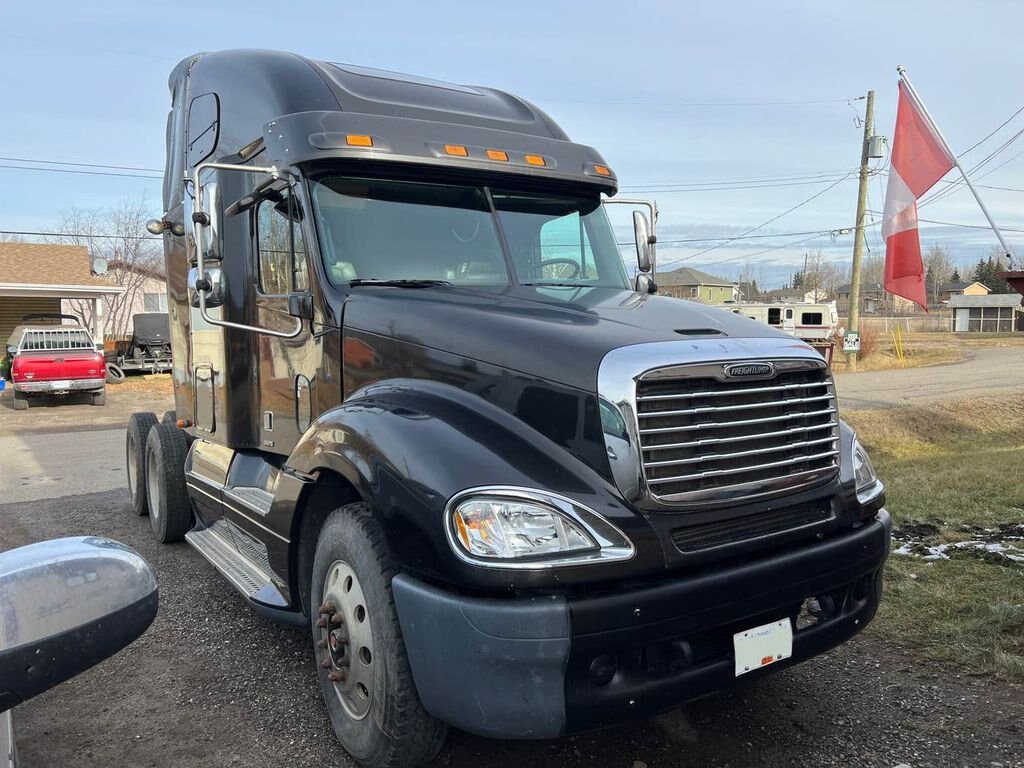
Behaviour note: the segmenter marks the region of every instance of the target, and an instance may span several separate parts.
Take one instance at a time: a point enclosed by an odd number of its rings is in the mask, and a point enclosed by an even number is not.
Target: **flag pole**
[[[906,74],[904,67],[898,66],[897,71],[901,80],[906,86],[908,93],[938,139],[956,167],[960,172],[967,186],[970,190],[1003,248],[1005,254],[1011,265],[1014,259],[1009,247],[976,189],[929,112],[922,101]]]

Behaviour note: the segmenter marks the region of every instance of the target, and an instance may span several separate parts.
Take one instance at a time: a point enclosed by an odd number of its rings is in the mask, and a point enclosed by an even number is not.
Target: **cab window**
[[[278,200],[268,199],[261,201],[256,213],[259,283],[261,293],[273,295],[281,295],[308,290],[308,279],[306,253],[300,224],[301,216],[298,201],[289,195],[282,195]]]

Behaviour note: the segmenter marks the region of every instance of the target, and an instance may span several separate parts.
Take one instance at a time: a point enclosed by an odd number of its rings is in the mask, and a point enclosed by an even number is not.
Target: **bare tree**
[[[0,242],[13,243],[23,243],[23,236],[19,235],[0,233]]]
[[[145,222],[154,215],[144,197],[137,199],[126,199],[110,209],[87,209],[73,208],[63,214],[63,219],[56,229],[62,234],[47,238],[48,242],[85,246],[89,250],[91,261],[101,257],[106,260],[108,267],[105,278],[124,289],[123,293],[107,297],[105,307],[107,334],[116,338],[125,336],[131,316],[131,309],[146,280],[163,271],[159,240],[146,236]],[[92,325],[92,301],[70,300],[71,309],[85,325]]]
[[[866,284],[877,284],[881,285],[884,281],[884,255],[872,252],[863,259],[861,274],[862,286]]]
[[[815,301],[821,300],[828,296],[834,296],[840,282],[840,272],[835,262],[826,259],[822,251],[819,249],[805,254],[805,269],[802,274],[800,287],[806,292],[813,292]]]
[[[923,260],[926,271],[926,287],[931,297],[931,303],[937,305],[939,301],[939,295],[941,286],[949,282],[955,267],[951,254],[947,248],[938,244],[933,244],[924,256]]]
[[[752,263],[746,259],[737,271],[737,282],[741,284],[745,284],[749,287],[753,288],[759,293],[765,290],[766,281],[765,270],[763,262]],[[758,296],[745,296],[746,301],[756,301]]]

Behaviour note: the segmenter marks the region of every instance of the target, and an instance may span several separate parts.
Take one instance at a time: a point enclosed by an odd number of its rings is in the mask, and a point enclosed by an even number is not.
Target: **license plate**
[[[65,390],[71,388],[71,381],[67,380],[57,381],[51,382],[50,388],[53,390]]]
[[[793,635],[791,621],[787,618],[734,634],[735,676],[739,676],[790,657],[792,653]]]

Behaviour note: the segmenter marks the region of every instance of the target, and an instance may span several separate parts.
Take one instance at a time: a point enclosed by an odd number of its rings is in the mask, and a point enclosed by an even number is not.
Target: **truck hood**
[[[598,369],[602,359],[611,349],[640,343],[700,338],[738,338],[787,337],[763,324],[719,308],[678,299],[609,288],[567,288],[515,286],[499,291],[443,286],[420,288],[366,286],[353,289],[345,303],[344,324],[349,328],[409,342],[591,392],[596,391]]]

